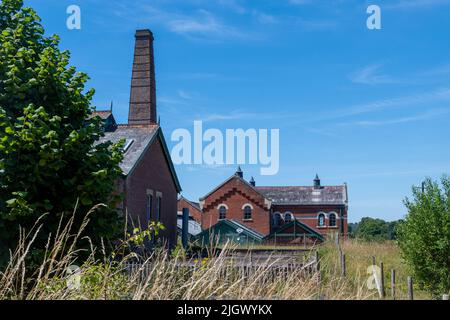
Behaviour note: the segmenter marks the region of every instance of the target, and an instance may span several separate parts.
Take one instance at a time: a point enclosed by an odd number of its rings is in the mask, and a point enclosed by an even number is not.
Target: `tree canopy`
[[[349,224],[349,232],[352,237],[367,241],[373,241],[396,240],[396,231],[398,226],[401,221],[396,221],[388,222],[381,219],[369,218],[371,217],[366,217],[361,219],[360,223]]]
[[[413,195],[412,199],[406,198],[405,203],[408,213],[404,222],[400,226],[398,232],[398,242],[404,257],[413,271],[416,281],[426,289],[437,296],[448,293],[450,289],[450,181],[449,177],[443,176],[440,183],[429,179],[425,180],[423,192],[417,188],[413,188]]]
[[[23,7],[22,0],[3,0],[0,4],[0,194],[0,247],[14,249],[19,233],[19,226],[29,230],[40,215],[46,214],[42,221],[44,226],[36,244],[45,244],[49,234],[54,233],[61,218],[71,214],[79,200],[77,221],[81,221],[84,214],[95,204],[104,203],[110,207],[95,211],[86,233],[99,244],[100,238],[111,239],[123,226],[114,209],[117,198],[112,196],[116,182],[121,174],[119,164],[122,159],[121,143],[98,143],[99,138],[103,135],[101,118],[92,116],[91,100],[95,91],[84,89],[88,76],[69,64],[69,51],[60,51],[58,35],[46,36],[40,19],[32,8]],[[7,259],[8,250],[2,250],[1,262]]]

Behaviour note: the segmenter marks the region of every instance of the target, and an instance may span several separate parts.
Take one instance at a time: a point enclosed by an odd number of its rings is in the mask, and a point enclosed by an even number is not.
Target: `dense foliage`
[[[84,90],[88,75],[76,71],[75,67],[69,66],[69,52],[58,50],[59,40],[55,35],[47,37],[36,13],[30,8],[23,7],[23,0],[3,0],[0,4],[0,212],[0,264],[8,259],[8,249],[14,248],[19,237],[19,225],[29,231],[40,215],[46,214],[42,221],[44,226],[36,242],[36,247],[44,248],[49,234],[54,234],[61,219],[72,213],[79,199],[77,223],[81,223],[84,214],[94,205],[105,202],[109,207],[95,210],[85,234],[99,245],[102,238],[111,240],[121,229],[123,225],[113,209],[117,197],[110,196],[121,173],[119,166],[122,157],[121,144],[98,143],[98,139],[103,135],[101,118],[92,116],[91,99],[95,90]],[[42,255],[42,251],[34,250],[37,259]],[[74,227],[79,230],[75,222]]]
[[[413,270],[416,281],[436,296],[449,292],[450,288],[450,179],[447,177],[442,177],[441,184],[428,178],[424,184],[424,192],[413,187],[413,199],[406,199],[405,204],[408,210],[408,214],[404,222],[400,226],[398,232],[398,241],[404,257]]]
[[[396,240],[396,231],[401,221],[397,221],[387,222],[381,219],[376,219],[368,217],[365,217],[358,223],[349,224],[349,232],[351,237],[367,241],[373,241]]]

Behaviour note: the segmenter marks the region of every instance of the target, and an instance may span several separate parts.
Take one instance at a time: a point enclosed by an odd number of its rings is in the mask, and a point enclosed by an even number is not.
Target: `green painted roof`
[[[312,228],[301,222],[297,220],[294,220],[289,223],[282,226],[274,232],[267,236],[268,237],[270,237],[275,234],[281,233],[285,230],[290,228],[295,225],[300,227],[304,229],[317,238],[323,241],[324,240],[324,236]]]
[[[199,234],[198,233],[197,238],[200,238],[208,234],[209,234],[216,229],[220,229],[224,227],[229,228],[235,230],[236,234],[244,234],[248,237],[249,237],[255,240],[260,241],[264,239],[264,235],[261,234],[234,220],[230,220],[226,219],[225,220],[221,220],[217,223],[209,228],[203,231]],[[237,230],[241,229],[243,231],[239,233],[237,231]]]

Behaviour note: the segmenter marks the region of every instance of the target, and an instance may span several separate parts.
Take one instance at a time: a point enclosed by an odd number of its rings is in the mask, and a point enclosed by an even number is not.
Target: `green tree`
[[[375,241],[388,240],[388,223],[381,219],[376,219],[368,217],[364,217],[360,222],[355,232],[356,238],[362,239],[368,241]]]
[[[413,199],[406,198],[404,202],[408,210],[407,218],[400,225],[398,229],[398,242],[404,257],[410,266],[416,281],[426,289],[436,296],[449,292],[450,288],[450,181],[449,177],[445,176],[441,178],[441,184],[430,179],[426,179],[423,192],[417,188],[413,188]]]
[[[28,230],[42,214],[47,213],[43,221],[44,227],[36,243],[36,248],[43,248],[49,234],[54,233],[61,218],[71,215],[79,198],[79,204],[75,226],[80,223],[85,213],[93,206],[103,202],[109,207],[98,210],[91,217],[86,233],[97,245],[101,238],[112,239],[124,227],[114,209],[118,197],[112,196],[116,181],[121,173],[119,164],[122,159],[121,144],[98,143],[98,139],[103,135],[101,118],[92,116],[91,99],[95,90],[84,90],[88,75],[76,71],[74,67],[69,65],[70,52],[58,50],[59,38],[55,35],[46,38],[39,18],[33,9],[24,7],[22,0],[3,0],[0,4],[0,189],[0,262],[6,262],[9,248],[13,250],[19,236],[19,225]],[[41,252],[35,248],[34,253],[38,257]]]

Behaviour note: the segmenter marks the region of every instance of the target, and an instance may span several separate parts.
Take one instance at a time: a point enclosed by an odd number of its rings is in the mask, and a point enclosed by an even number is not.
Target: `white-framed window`
[[[326,225],[326,217],[325,213],[322,212],[318,214],[318,227],[325,227]]]
[[[220,205],[218,210],[219,212],[219,220],[223,220],[226,219],[227,209],[228,208],[224,205]]]
[[[243,219],[246,220],[251,220],[252,218],[252,209],[251,205],[245,205],[243,208]]]
[[[275,212],[273,215],[273,223],[274,227],[277,227],[281,225],[282,221],[282,217],[280,212]]]
[[[336,222],[336,213],[332,212],[329,215],[329,226],[331,227],[335,227],[337,225]]]
[[[294,219],[294,217],[292,213],[290,212],[286,212],[284,215],[284,219],[285,223],[289,223],[293,221]]]

